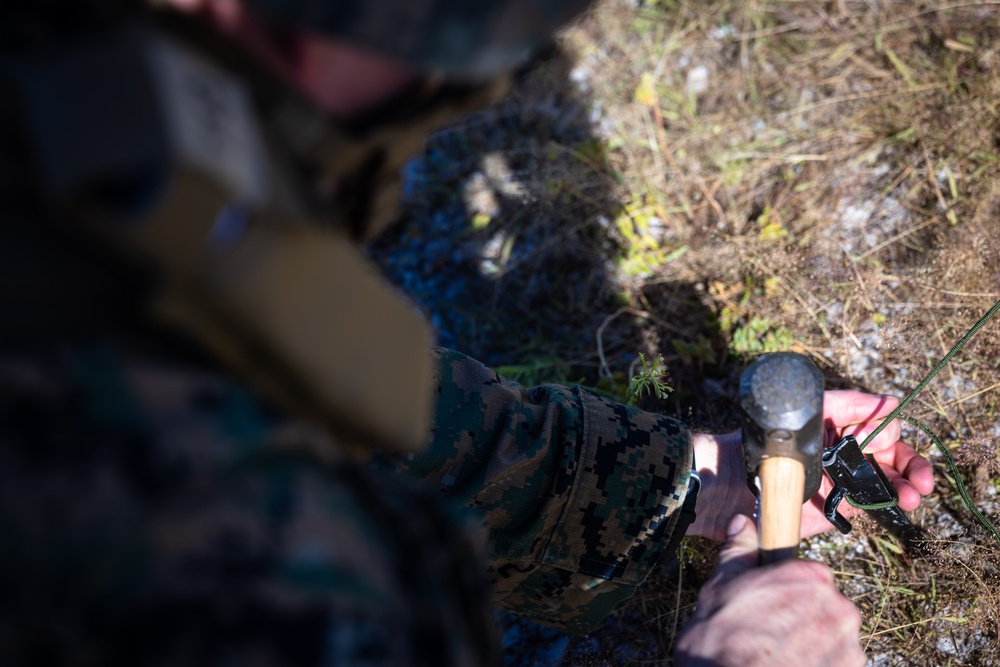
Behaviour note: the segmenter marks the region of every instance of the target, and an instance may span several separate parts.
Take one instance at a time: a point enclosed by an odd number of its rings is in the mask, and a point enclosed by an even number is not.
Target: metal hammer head
[[[821,457],[824,440],[823,415],[823,375],[807,357],[795,353],[776,353],[761,356],[745,369],[741,376],[739,393],[742,418],[744,456],[748,485],[756,493],[755,477],[762,460],[777,456],[793,458],[801,462],[805,470],[804,503],[818,491],[822,476]]]

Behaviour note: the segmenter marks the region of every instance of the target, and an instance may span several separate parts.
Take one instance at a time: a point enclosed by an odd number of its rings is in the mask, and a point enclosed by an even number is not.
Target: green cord
[[[900,418],[919,428],[930,437],[947,461],[957,488],[964,504],[986,530],[1000,543],[1000,532],[981,512],[975,505],[965,485],[961,480],[961,472],[947,448],[937,436],[925,425],[917,419],[906,416],[900,416]]]
[[[853,507],[867,511],[879,510],[892,508],[898,506],[898,497],[893,497],[891,500],[878,503],[866,504],[859,503],[855,501],[848,495],[843,498]],[[890,488],[890,491],[895,491]]]
[[[932,370],[918,385],[882,422],[859,446],[862,451],[893,419],[900,418],[918,427],[928,435],[946,458],[953,475],[957,489],[965,505],[973,514],[979,523],[991,533],[1000,544],[1000,533],[975,506],[961,478],[961,474],[950,453],[937,436],[930,431],[924,424],[915,419],[900,414],[944,367],[1000,309],[1000,299],[993,306],[962,338],[938,363]],[[847,496],[846,501],[854,507],[865,510],[886,509],[897,505],[898,497],[886,502],[869,505],[857,504]]]
[[[934,368],[882,423],[861,443],[860,447],[862,451],[891,421],[898,417],[901,413],[943,368],[957,352],[961,350],[967,343],[1000,309],[1000,299],[993,306],[938,363]]]

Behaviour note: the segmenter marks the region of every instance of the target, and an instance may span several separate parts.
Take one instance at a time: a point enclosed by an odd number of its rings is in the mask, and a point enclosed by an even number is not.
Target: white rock
[[[709,82],[709,71],[707,67],[700,65],[688,70],[686,81],[686,88],[689,97],[696,97],[707,90]]]

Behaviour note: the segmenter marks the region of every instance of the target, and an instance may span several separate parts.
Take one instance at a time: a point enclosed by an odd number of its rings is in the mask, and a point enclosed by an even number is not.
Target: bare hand
[[[900,509],[911,512],[918,507],[923,497],[932,491],[934,483],[932,465],[910,446],[901,441],[901,420],[894,420],[870,443],[865,447],[864,452],[873,456],[896,491]],[[824,446],[832,446],[846,434],[853,434],[860,444],[899,404],[898,399],[890,396],[879,396],[851,390],[824,392],[824,421],[827,438]],[[819,492],[803,507],[802,538],[829,530],[832,526],[823,515],[823,506],[827,496],[833,488],[833,482],[824,474]],[[843,501],[838,510],[847,518],[863,512]]]
[[[816,562],[796,559],[757,568],[758,540],[755,525],[746,516],[736,515],[727,529],[732,535],[721,551],[716,571],[700,592],[697,611],[679,639],[676,650],[676,665],[691,667],[851,667],[864,665],[866,660],[858,639],[862,618],[856,607],[836,589],[832,572],[826,566]]]
[[[696,510],[698,516],[687,533],[723,541],[725,527],[730,518],[737,513],[753,515],[756,500],[746,485],[740,431],[724,435],[696,435],[694,441],[695,457],[703,483]],[[919,505],[922,496],[930,493],[933,487],[932,466],[910,446],[900,440],[901,426],[897,419],[884,429],[875,440],[865,448],[865,453],[872,454],[895,489],[901,510],[911,511]],[[898,399],[853,390],[824,392],[824,421],[826,432],[826,446],[832,445],[844,435],[850,433],[861,443],[898,404]],[[819,492],[803,507],[801,536],[806,537],[830,530],[832,526],[823,515],[823,503],[834,485],[824,474]],[[847,518],[861,512],[843,502],[839,509]]]

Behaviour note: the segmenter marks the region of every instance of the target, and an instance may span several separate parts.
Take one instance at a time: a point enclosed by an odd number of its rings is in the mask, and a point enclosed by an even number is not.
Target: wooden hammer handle
[[[759,519],[761,563],[766,564],[796,557],[800,540],[800,531],[805,479],[805,471],[802,463],[792,458],[774,456],[762,461],[758,471],[760,482],[760,515]]]

